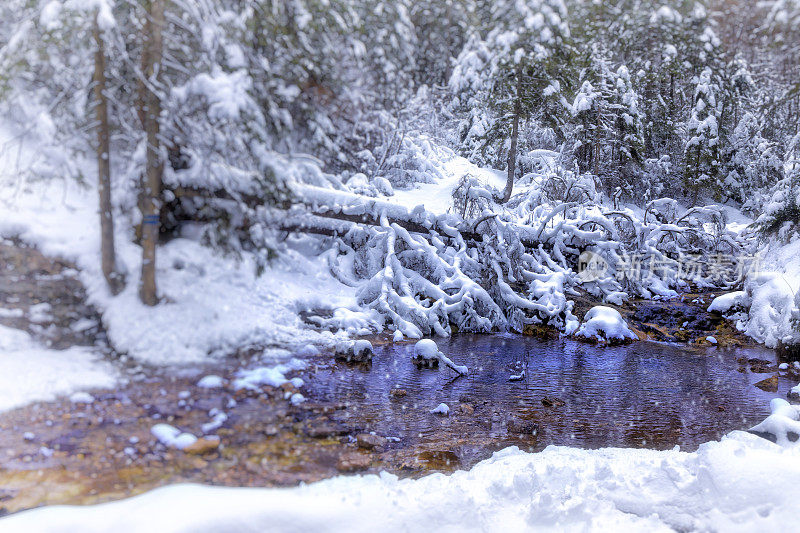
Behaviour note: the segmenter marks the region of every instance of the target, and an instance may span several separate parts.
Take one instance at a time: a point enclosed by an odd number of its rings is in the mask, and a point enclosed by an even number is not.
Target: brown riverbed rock
[[[399,388],[395,388],[390,391],[390,395],[394,398],[401,398],[406,396],[408,392],[404,389]]]
[[[349,473],[367,469],[371,464],[371,457],[367,455],[357,452],[345,452],[338,459],[336,467],[339,472],[345,473]]]
[[[356,436],[357,443],[360,448],[368,449],[372,449],[385,446],[388,442],[388,440],[381,436],[367,433],[363,433]]]
[[[764,360],[755,358],[746,359],[744,358],[740,358],[736,361],[743,365],[749,365],[751,373],[770,373],[777,372],[778,368],[775,364],[768,360]]]
[[[541,401],[542,405],[546,407],[560,407],[565,405],[565,402],[563,400],[553,397],[543,397]]]
[[[792,390],[790,390],[787,394],[787,398],[791,401],[796,402],[800,402],[800,392],[796,392]]]
[[[309,421],[305,426],[303,430],[306,436],[317,439],[331,438],[347,434],[348,430],[345,426],[328,420],[316,420],[314,421]]]
[[[219,438],[204,437],[200,438],[192,444],[183,449],[185,453],[196,455],[202,455],[214,452],[218,449],[220,442]]]
[[[430,469],[450,470],[459,466],[461,462],[459,456],[454,452],[450,450],[429,450],[421,452],[417,456],[417,461],[423,464]]]
[[[459,413],[465,415],[470,416],[474,414],[474,407],[469,404],[463,403],[459,405],[458,410]]]
[[[523,327],[522,335],[530,336],[544,340],[558,338],[560,333],[558,330],[551,326],[539,324],[528,324]]]
[[[507,421],[506,426],[508,432],[513,434],[528,435],[536,435],[538,432],[538,425],[535,421],[517,418],[512,418]]]
[[[777,392],[778,388],[778,377],[777,375],[760,381],[754,384],[757,387],[767,392],[773,393]]]

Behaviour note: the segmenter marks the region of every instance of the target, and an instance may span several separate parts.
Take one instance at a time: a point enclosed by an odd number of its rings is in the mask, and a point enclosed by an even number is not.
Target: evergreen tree
[[[462,142],[469,146],[474,142],[470,135],[479,135],[482,152],[489,152],[488,162],[498,163],[505,158],[508,177],[503,196],[505,202],[510,197],[517,168],[517,156],[521,124],[527,120],[534,120],[550,128],[563,139],[563,122],[569,106],[563,94],[564,86],[571,78],[565,65],[569,63],[571,54],[566,8],[560,0],[540,0],[525,3],[506,0],[494,4],[491,13],[491,28],[485,39],[472,38],[459,56],[449,86],[470,104],[471,112]],[[479,112],[480,108],[487,108],[491,113],[490,117]]]
[[[718,180],[721,169],[718,112],[716,94],[718,87],[713,79],[712,71],[706,67],[697,79],[694,97],[694,106],[686,126],[688,138],[685,150],[685,185],[692,193],[691,201],[692,205],[696,203],[700,192],[706,188],[719,193],[719,184]]]

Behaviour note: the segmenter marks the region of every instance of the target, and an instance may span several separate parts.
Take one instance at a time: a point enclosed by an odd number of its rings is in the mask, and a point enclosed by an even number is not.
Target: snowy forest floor
[[[370,337],[377,351],[375,368],[337,363],[331,352],[282,353],[277,359],[298,355],[304,364],[287,363],[278,380],[248,388],[236,388],[243,369],[270,371],[261,355],[265,347],[249,346],[212,363],[168,368],[137,365],[113,355],[97,312],[89,303],[74,264],[47,256],[18,240],[5,240],[0,247],[5,268],[0,274],[0,294],[6,303],[0,326],[25,331],[44,351],[91,350],[97,360],[72,377],[57,366],[39,365],[28,371],[54,374],[35,403],[0,414],[0,445],[7,452],[0,460],[0,508],[4,514],[42,505],[105,502],[181,481],[233,486],[289,486],[353,472],[390,472],[405,478],[469,468],[509,445],[536,452],[551,444],[569,444],[581,447],[616,446],[668,449],[678,444],[689,451],[734,429],[745,429],[765,418],[772,394],[785,395],[799,377],[777,369],[773,352],[759,348],[718,315],[705,311],[715,293],[687,294],[675,301],[630,301],[618,308],[639,337],[685,343],[686,349],[646,343],[643,352],[659,352],[658,360],[686,360],[668,369],[647,369],[649,359],[630,347],[605,348],[558,339],[558,332],[529,328],[526,337],[503,335],[456,336],[448,342],[448,352],[466,360],[478,375],[468,378],[404,368],[412,344],[390,342],[387,336]],[[700,401],[686,401],[680,387],[647,407],[636,406],[638,420],[632,427],[623,410],[627,406],[613,402],[618,395],[634,395],[662,381],[673,386],[699,362],[720,366],[699,375],[698,387],[706,386]],[[198,434],[214,433],[221,439],[200,438],[200,444],[184,452],[159,442],[150,431],[161,422]],[[594,367],[599,376],[618,376],[623,383],[599,385],[584,372]],[[576,298],[575,314],[581,317],[595,302],[587,296]],[[530,377],[519,385],[507,381],[521,363]],[[453,411],[443,418],[428,412],[442,399]],[[780,377],[762,391],[753,385],[769,375]],[[207,374],[223,378],[209,387],[198,383]],[[5,390],[20,373],[4,372]],[[92,368],[104,369],[94,381],[85,375]],[[287,396],[304,393],[304,402],[287,401]],[[658,401],[670,406],[670,413],[658,411]],[[707,336],[718,338],[719,347],[710,347]],[[91,391],[58,397],[76,388]],[[594,406],[599,403],[609,408],[600,414]],[[613,370],[616,361],[629,369]],[[285,381],[300,375],[305,382]]]

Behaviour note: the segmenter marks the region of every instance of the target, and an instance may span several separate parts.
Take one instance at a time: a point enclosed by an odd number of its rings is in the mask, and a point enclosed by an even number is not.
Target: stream
[[[752,385],[766,376],[743,369],[742,358],[775,362],[774,351],[759,347],[721,349],[652,342],[639,342],[623,346],[601,347],[566,339],[541,340],[521,335],[498,334],[494,335],[463,335],[437,340],[441,350],[458,363],[468,365],[471,374],[461,378],[445,367],[438,370],[418,369],[411,361],[413,344],[387,344],[378,346],[370,369],[337,365],[316,370],[308,385],[313,395],[330,401],[346,399],[358,406],[358,418],[369,421],[371,429],[379,434],[396,436],[406,443],[424,442],[451,428],[454,437],[470,431],[501,439],[513,432],[537,450],[551,444],[585,447],[640,447],[664,449],[678,445],[689,451],[732,430],[752,427],[769,414],[769,400],[775,396]],[[456,416],[442,417],[428,412],[442,402],[454,410]],[[460,411],[474,412],[474,416],[459,417]],[[467,418],[466,426],[451,419]],[[793,382],[788,379],[781,389],[790,387]],[[523,421],[534,421],[536,429]]]
[[[460,377],[449,369],[418,369],[411,361],[414,342],[391,343],[387,338],[374,338],[375,354],[371,365],[339,363],[328,351],[306,358],[307,368],[287,374],[305,381],[299,391],[291,384],[245,390],[232,386],[239,370],[276,364],[258,351],[200,367],[143,369],[113,390],[94,390],[92,403],[74,403],[67,399],[35,403],[0,415],[0,514],[51,504],[87,504],[123,498],[168,484],[186,482],[233,486],[293,486],[342,474],[390,472],[405,478],[466,469],[508,445],[535,452],[551,445],[669,449],[677,445],[688,452],[733,430],[747,429],[769,415],[769,399],[786,394],[798,377],[777,372],[775,351],[755,346],[713,347],[646,341],[607,348],[562,338],[541,339],[522,335],[492,334],[437,339],[440,349],[454,360],[471,368],[468,376]],[[155,439],[150,429],[163,422],[202,437],[204,431],[220,438],[211,446],[189,452],[169,447]],[[211,373],[224,378],[222,387],[200,388],[197,381]],[[753,385],[768,376],[777,382],[777,389],[768,393]],[[226,417],[211,430],[203,430],[220,411]],[[451,409],[446,416],[430,412],[442,402]],[[286,399],[298,391],[306,400],[296,405]]]

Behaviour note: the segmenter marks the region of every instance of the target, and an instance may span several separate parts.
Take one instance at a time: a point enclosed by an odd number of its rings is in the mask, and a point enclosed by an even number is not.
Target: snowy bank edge
[[[193,485],[172,485],[121,501],[85,507],[57,506],[23,512],[1,520],[0,525],[5,532],[40,530],[57,531],[135,531],[159,523],[159,531],[260,531],[267,527],[280,530],[367,531],[379,526],[390,531],[431,527],[465,530],[491,530],[501,522],[505,530],[583,528],[640,530],[776,528],[791,523],[800,511],[800,487],[792,481],[800,478],[800,449],[781,447],[753,435],[736,430],[718,442],[705,443],[694,453],[614,448],[588,450],[551,446],[539,453],[525,453],[514,447],[501,451],[467,471],[460,471],[451,475],[433,474],[417,480],[401,480],[390,474],[340,477],[289,489],[227,488]]]

